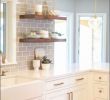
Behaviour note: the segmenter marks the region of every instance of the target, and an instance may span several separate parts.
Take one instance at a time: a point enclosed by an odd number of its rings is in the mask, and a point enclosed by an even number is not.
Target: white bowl
[[[51,34],[51,38],[55,38],[56,39],[60,37],[58,34]]]
[[[33,60],[33,66],[35,70],[39,70],[40,64],[40,60]]]

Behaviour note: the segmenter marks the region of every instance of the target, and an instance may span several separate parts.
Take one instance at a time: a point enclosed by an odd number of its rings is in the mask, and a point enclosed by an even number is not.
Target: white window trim
[[[103,41],[102,48],[103,48],[102,52],[102,56],[103,60],[102,58],[102,63],[105,63],[106,61],[106,31],[107,33],[106,29],[107,31],[106,26],[106,22],[107,24],[106,20],[107,16],[106,13],[96,13],[96,16],[103,16],[103,24],[104,22],[103,27]],[[76,16],[76,40],[78,39],[79,35],[79,23],[78,20],[79,22],[79,17],[82,16],[94,16],[94,13],[77,13]],[[80,41],[76,41],[76,50],[75,49],[76,53],[76,63],[80,62],[77,60],[79,60],[78,56],[78,52],[79,46],[78,48],[79,42]]]

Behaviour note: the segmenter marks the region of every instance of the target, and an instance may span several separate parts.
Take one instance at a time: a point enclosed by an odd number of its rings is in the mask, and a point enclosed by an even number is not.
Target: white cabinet
[[[63,90],[63,89],[49,94],[46,96],[46,100],[72,100],[73,95],[71,91],[71,89],[67,89]]]
[[[45,99],[42,100],[109,100],[109,91],[108,93],[109,87],[109,80],[108,73],[106,73],[100,72],[100,73],[96,71],[95,72],[93,71],[89,71],[91,72],[86,72],[74,75],[75,76],[61,77],[63,78],[59,77],[58,79],[48,80],[48,82],[46,82]],[[38,99],[32,99],[35,100],[40,100]]]
[[[68,77],[66,78],[61,78],[56,80],[50,81],[46,83],[46,90],[49,91],[57,89],[66,87],[70,86],[73,82],[73,78],[72,77]]]
[[[67,78],[63,77],[52,81],[48,81],[46,84],[46,100],[72,100],[73,95],[72,90],[73,77],[65,77]]]
[[[93,96],[94,100],[109,100],[109,73],[99,72],[93,72]]]
[[[98,72],[93,72],[93,81],[100,82],[100,83],[105,82],[103,83],[108,83],[109,79],[109,74],[108,73]]]
[[[88,91],[88,73],[84,74],[84,73],[82,74],[73,76],[66,78],[56,80],[48,82],[47,81],[46,89],[47,87],[47,91],[45,91],[49,93],[46,94],[46,100],[89,100],[88,97],[90,95],[87,95]],[[51,91],[53,92],[50,92]]]
[[[73,89],[73,100],[89,100],[88,97],[90,95],[87,95],[88,91],[89,84],[88,86],[89,73],[85,73],[87,74],[81,74],[74,77],[73,76],[74,82],[73,86],[74,84]]]
[[[75,88],[74,86],[73,90],[74,88],[73,93],[73,100],[89,100],[88,97],[88,93],[87,95],[88,91],[88,88],[86,84],[78,86]]]
[[[87,71],[89,72],[80,73],[70,77],[58,79],[53,81],[47,82],[47,85],[46,86],[48,94],[46,94],[46,100],[109,100],[109,73],[105,72],[106,73],[99,71]]]
[[[94,90],[93,94],[94,92],[94,97],[98,98],[107,99],[108,95],[107,97],[107,86],[105,85],[98,84],[94,84]]]

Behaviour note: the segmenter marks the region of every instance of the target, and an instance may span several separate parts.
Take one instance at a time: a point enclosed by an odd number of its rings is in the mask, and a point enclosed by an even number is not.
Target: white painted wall
[[[74,12],[74,5],[75,1],[74,3],[75,0],[55,0],[55,7],[56,9],[65,11]]]

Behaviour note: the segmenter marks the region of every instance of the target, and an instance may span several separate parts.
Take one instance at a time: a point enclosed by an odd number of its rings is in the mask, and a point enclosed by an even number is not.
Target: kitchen
[[[89,3],[88,0],[81,1],[81,0],[73,0],[66,1],[58,0],[46,1],[53,15],[51,17],[43,16],[39,15],[36,20],[35,16],[30,16],[37,11],[34,11],[38,8],[38,4],[41,8],[42,0],[16,0],[18,1],[13,0],[9,0],[7,5],[8,5],[7,10],[8,21],[4,23],[8,23],[6,33],[3,29],[7,36],[5,40],[6,40],[6,47],[1,46],[2,42],[2,35],[0,35],[0,39],[1,41],[0,45],[5,52],[2,53],[1,66],[1,86],[1,100],[45,100],[43,99],[50,100],[72,100],[76,99],[80,100],[84,99],[88,100],[88,98],[92,100],[109,100],[109,22],[109,0],[103,1],[105,0],[91,0]],[[81,45],[85,47],[79,49],[79,39],[77,35],[79,24],[82,29],[81,25],[83,26],[86,24],[81,23],[81,18],[91,13],[100,17],[106,18],[107,21],[102,20],[105,24],[101,26],[105,31],[101,32],[105,34],[103,39],[104,41],[100,41],[96,42],[99,48],[95,47],[102,53],[92,52],[82,51],[88,46],[90,50],[94,46],[92,42],[85,41],[89,43]],[[42,67],[44,62],[50,62],[49,67],[45,66],[45,70],[41,68],[41,70],[38,69],[36,60],[39,61],[39,66]],[[52,32],[51,36],[56,33],[61,35],[63,38],[57,36],[58,38],[54,37],[54,39],[48,39],[48,32]],[[43,39],[39,38],[37,39],[34,37],[40,37],[34,33],[38,30]],[[90,40],[93,40],[91,29],[88,30],[91,34]],[[41,60],[42,56],[46,56],[46,58],[42,61]],[[80,55],[84,54],[88,56],[78,56],[78,51]],[[80,44],[83,43],[84,39],[88,39],[84,37]],[[99,47],[102,42],[104,47]],[[94,10],[94,8],[96,1],[96,6]],[[78,62],[85,62],[86,63],[80,63]],[[33,65],[35,60],[35,66]],[[93,56],[96,54],[97,53],[97,56]],[[90,43],[92,45],[89,47]],[[64,30],[60,28],[66,29]],[[59,33],[65,34],[63,35]],[[82,57],[82,59],[78,59]],[[96,61],[98,61],[96,65]],[[45,34],[44,36],[43,31]]]

